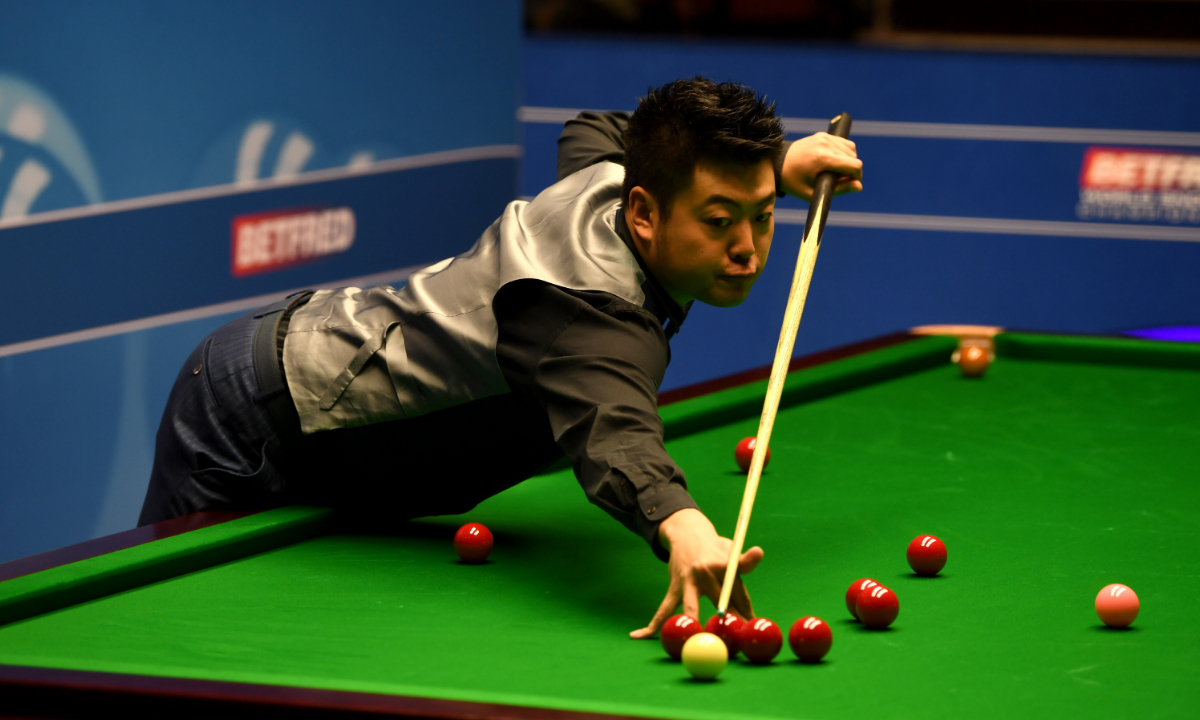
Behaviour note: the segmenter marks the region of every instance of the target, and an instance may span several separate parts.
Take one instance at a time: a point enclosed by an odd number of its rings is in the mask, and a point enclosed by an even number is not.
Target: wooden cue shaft
[[[832,173],[822,173],[817,179],[803,237],[766,394],[732,546],[725,573],[718,605],[718,615],[726,614],[736,578],[740,559],[773,427],[811,280],[823,229],[827,215],[835,179]],[[842,113],[831,120],[829,133],[842,137],[848,137],[851,121],[848,113]]]

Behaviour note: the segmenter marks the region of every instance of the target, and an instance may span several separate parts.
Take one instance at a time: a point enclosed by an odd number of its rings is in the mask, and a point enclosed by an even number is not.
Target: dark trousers
[[[203,510],[268,508],[296,501],[297,488],[289,486],[278,466],[283,443],[264,405],[256,399],[259,386],[254,367],[253,341],[259,310],[218,328],[190,354],[172,388],[157,435],[150,483],[139,520],[139,526]]]
[[[303,435],[286,387],[264,397],[255,367],[255,336],[264,315],[276,303],[220,327],[193,351],[174,383],[158,431],[150,484],[138,523],[143,525],[199,511],[264,509],[292,503],[330,504],[357,517],[379,516],[389,522],[417,517],[464,513],[479,502],[539,472],[563,457],[552,434],[544,410],[509,393],[485,398],[410,419],[400,419]],[[273,345],[259,348],[260,363],[279,360]],[[271,399],[284,397],[285,413]]]

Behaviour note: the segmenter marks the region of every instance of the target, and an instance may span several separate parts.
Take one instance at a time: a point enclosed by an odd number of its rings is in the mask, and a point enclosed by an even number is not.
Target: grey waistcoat
[[[363,289],[352,287],[319,291],[291,317],[282,354],[288,385],[305,433],[412,417],[470,401],[509,392],[496,358],[498,330],[491,302],[500,288],[515,280],[538,279],[567,289],[604,291],[640,306],[645,300],[641,285],[646,280],[635,258],[615,230],[624,168],[605,161],[581,170],[542,192],[532,202],[514,201],[469,251],[415,272],[400,291],[388,286]]]

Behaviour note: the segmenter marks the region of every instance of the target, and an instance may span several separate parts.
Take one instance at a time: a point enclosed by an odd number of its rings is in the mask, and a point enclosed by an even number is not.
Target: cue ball
[[[791,628],[788,635],[789,645],[798,659],[803,662],[819,662],[830,650],[832,643],[832,635],[831,628],[819,618],[812,616],[799,619]]]
[[[691,637],[685,642],[681,653],[683,665],[692,676],[699,680],[712,680],[716,678],[726,665],[729,658],[725,644],[718,636],[707,632],[701,632]]]
[[[744,623],[739,638],[739,647],[741,652],[750,663],[761,664],[770,663],[779,653],[783,643],[783,636],[779,627],[771,620],[764,618],[758,618]]]
[[[868,578],[863,578],[852,583],[847,591],[845,598],[845,602],[851,616],[856,619],[860,619],[857,612],[857,600],[860,593],[865,590],[880,585],[875,581]]]
[[[945,566],[947,559],[947,551],[944,543],[934,536],[928,535],[921,535],[914,539],[908,546],[906,555],[908,564],[916,574],[930,577],[936,575]]]
[[[1129,626],[1137,617],[1140,606],[1137,596],[1130,587],[1120,584],[1110,584],[1102,589],[1095,600],[1095,609],[1101,621],[1109,627],[1122,628]]]
[[[880,629],[889,626],[897,617],[899,610],[899,603],[895,593],[882,585],[877,585],[860,593],[858,597],[856,606],[858,617],[866,627]]]
[[[753,452],[756,444],[756,437],[748,437],[739,442],[735,450],[735,459],[740,469],[744,472],[748,472],[752,461]],[[763,465],[764,469],[770,461],[770,450],[768,446],[765,455]]]
[[[705,625],[705,631],[718,637],[726,644],[728,651],[728,658],[732,659],[739,653],[739,637],[746,622],[734,614],[727,612],[723,617],[719,615],[713,615]]]
[[[484,525],[477,523],[468,523],[460,528],[455,534],[453,543],[455,551],[463,562],[474,564],[481,563],[486,560],[493,548],[494,542],[492,534]]]
[[[682,649],[687,640],[694,635],[703,632],[703,628],[698,621],[684,614],[678,614],[667,620],[660,630],[660,640],[664,650],[672,659],[677,660],[681,658]]]
[[[959,357],[959,366],[963,376],[970,378],[977,378],[983,376],[989,365],[989,357],[986,349],[972,345],[961,349]]]

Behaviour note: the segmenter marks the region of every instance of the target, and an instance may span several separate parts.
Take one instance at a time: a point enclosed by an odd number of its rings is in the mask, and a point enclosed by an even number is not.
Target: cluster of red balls
[[[761,618],[746,621],[731,613],[715,615],[704,625],[687,615],[675,615],[666,622],[660,632],[661,643],[666,653],[673,659],[680,660],[683,646],[690,637],[701,632],[710,632],[724,641],[730,660],[740,653],[751,663],[763,664],[772,662],[782,649],[783,635],[778,625],[769,619]],[[869,628],[879,629],[888,627],[898,617],[899,601],[894,591],[869,578],[862,578],[851,585],[845,596],[846,606],[852,616]],[[818,662],[831,650],[832,633],[828,624],[814,616],[807,616],[795,621],[788,634],[788,644],[801,662]],[[947,558],[945,546],[938,538],[928,535],[922,535],[914,539],[907,549],[907,561],[916,574],[927,576],[936,575],[945,565]]]
[[[899,601],[894,591],[869,578],[862,578],[851,584],[845,596],[845,604],[850,614],[869,628],[879,629],[889,627],[899,614]],[[936,536],[922,535],[914,539],[907,548],[906,557],[909,565],[916,574],[928,577],[938,574],[947,562],[947,552],[944,544]]]
[[[761,664],[771,663],[780,652],[783,644],[783,634],[778,625],[769,619],[761,618],[746,621],[731,613],[715,615],[703,626],[688,615],[675,615],[666,622],[660,632],[662,646],[671,659],[680,660],[684,643],[692,636],[701,632],[709,632],[720,638],[725,645],[731,660],[740,652],[750,663]],[[788,634],[788,643],[798,660],[805,662],[819,662],[828,652],[832,643],[832,634],[828,624],[816,617],[809,616],[798,619],[792,626]]]

